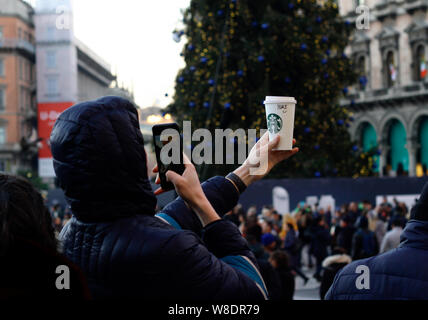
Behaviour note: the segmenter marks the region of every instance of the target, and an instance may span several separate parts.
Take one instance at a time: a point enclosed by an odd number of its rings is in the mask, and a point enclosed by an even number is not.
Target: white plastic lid
[[[267,96],[265,99],[264,104],[273,103],[292,103],[296,104],[297,102],[294,97],[289,97],[271,96]]]

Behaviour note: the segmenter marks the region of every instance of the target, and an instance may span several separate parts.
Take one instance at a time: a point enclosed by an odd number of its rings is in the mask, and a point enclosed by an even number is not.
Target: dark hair
[[[24,239],[29,241],[33,241],[44,247],[57,250],[57,244],[50,214],[44,203],[43,199],[39,192],[26,179],[9,175],[0,174],[0,256],[6,254],[13,246],[17,239]]]
[[[249,242],[253,242],[254,241],[259,243],[261,242],[262,232],[262,228],[257,224],[251,224],[247,223],[245,227],[246,231],[246,237]]]
[[[289,266],[289,260],[288,256],[286,252],[281,250],[277,250],[272,253],[271,258],[273,260],[276,262],[278,269],[290,267]]]

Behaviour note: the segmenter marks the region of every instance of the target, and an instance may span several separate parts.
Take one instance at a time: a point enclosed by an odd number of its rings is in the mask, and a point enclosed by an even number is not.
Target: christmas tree
[[[351,141],[347,128],[353,119],[352,114],[338,103],[339,98],[347,94],[349,86],[356,82],[356,77],[351,60],[344,52],[354,27],[339,16],[337,4],[333,1],[299,0],[193,0],[183,16],[184,30],[175,30],[176,37],[185,36],[187,41],[182,53],[187,65],[177,74],[174,101],[168,108],[180,124],[186,120],[192,121],[192,129],[203,128],[259,129],[266,128],[266,119],[263,101],[266,96],[293,96],[297,99],[294,135],[301,150],[299,154],[274,170],[270,177],[368,176],[373,173],[375,150],[364,154],[357,145]],[[211,166],[208,175],[227,172],[230,168],[226,166]]]

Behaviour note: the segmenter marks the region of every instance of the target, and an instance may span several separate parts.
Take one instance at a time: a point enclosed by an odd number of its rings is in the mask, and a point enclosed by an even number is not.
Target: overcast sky
[[[174,81],[178,70],[184,66],[183,58],[179,55],[184,44],[184,38],[179,44],[172,40],[172,31],[177,27],[181,26],[181,9],[185,8],[190,4],[190,0],[157,0],[153,1],[143,0],[73,0],[75,35],[102,58],[112,65],[112,71],[117,70],[120,79],[130,86],[133,80],[136,101],[139,106],[144,107],[152,106],[157,100],[157,105],[164,107],[169,103],[174,91]],[[164,97],[166,93],[170,94],[168,98]]]

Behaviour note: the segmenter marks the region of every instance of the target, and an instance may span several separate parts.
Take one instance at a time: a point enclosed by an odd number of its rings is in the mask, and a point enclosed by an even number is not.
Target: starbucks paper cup
[[[264,102],[266,111],[267,125],[269,133],[269,141],[272,141],[278,135],[282,136],[279,143],[275,150],[292,150],[293,146],[293,137],[296,101],[294,97],[281,97],[267,96]]]

